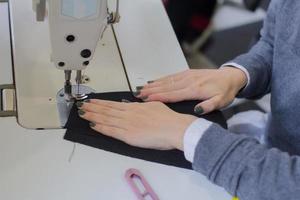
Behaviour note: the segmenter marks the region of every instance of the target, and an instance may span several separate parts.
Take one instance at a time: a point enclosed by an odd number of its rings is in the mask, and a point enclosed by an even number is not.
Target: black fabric
[[[80,118],[78,114],[78,110],[76,106],[74,106],[71,111],[69,119],[66,125],[67,130],[64,139],[74,142],[79,143],[111,152],[131,157],[149,161],[183,168],[192,169],[192,166],[190,162],[186,161],[183,152],[176,150],[164,151],[139,148],[128,145],[125,143],[108,137],[98,133],[91,129],[88,122]],[[124,99],[134,102],[141,102],[137,99],[129,92],[117,92],[115,93],[111,93],[93,94],[89,95],[89,99],[98,99],[116,101],[120,102]],[[170,108],[180,113],[193,114],[194,106],[199,102],[195,101],[188,101],[180,103],[167,104]],[[210,114],[203,117],[207,119],[226,127],[226,123],[224,118],[220,111]]]

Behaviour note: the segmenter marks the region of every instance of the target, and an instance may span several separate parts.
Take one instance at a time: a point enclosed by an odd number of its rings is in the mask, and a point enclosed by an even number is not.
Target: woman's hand
[[[91,122],[90,124],[91,128],[103,134],[125,142],[128,144],[144,148],[158,149],[162,150],[177,149],[183,150],[183,139],[185,131],[190,124],[198,118],[193,116],[176,113],[160,102],[138,103],[122,103],[98,100],[90,100],[83,103],[79,103],[76,105],[80,108],[79,115],[83,118]]]
[[[190,70],[165,77],[155,81],[151,81],[145,86],[138,89],[136,96],[148,102],[153,101],[159,101],[167,103],[176,102],[187,100],[197,100],[204,101],[195,107],[195,112],[198,114],[205,114],[224,107],[230,104],[234,99],[237,94],[246,84],[247,78],[244,72],[239,69],[232,67],[223,67],[222,69],[210,70]]]

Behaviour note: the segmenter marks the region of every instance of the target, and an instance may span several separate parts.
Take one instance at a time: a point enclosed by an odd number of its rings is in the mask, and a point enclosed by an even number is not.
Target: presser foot
[[[72,87],[72,93],[70,94],[65,94],[65,90],[64,88],[60,90],[57,94],[56,99],[57,97],[57,107],[58,109],[61,126],[61,127],[65,127],[65,125],[69,117],[69,115],[74,103],[77,101],[82,101],[88,98],[88,94],[94,93],[97,92],[93,89],[89,87],[81,85],[80,84],[79,89],[77,85]]]
[[[88,95],[86,94],[75,94],[74,97],[75,100],[78,101],[82,101],[88,98]]]

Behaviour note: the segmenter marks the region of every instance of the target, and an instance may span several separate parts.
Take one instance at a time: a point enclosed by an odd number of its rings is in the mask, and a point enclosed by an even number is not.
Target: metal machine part
[[[44,21],[46,16],[46,0],[33,0],[33,10],[36,11],[36,20],[39,21]]]
[[[73,106],[74,102],[82,100],[83,99],[77,99],[73,98],[67,101],[66,102],[66,97],[65,88],[63,89],[61,89],[57,94],[56,98],[58,110],[60,121],[61,126],[64,127],[69,117],[70,112]],[[74,94],[78,93],[82,94],[86,94],[84,99],[88,97],[87,95],[91,93],[95,93],[96,91],[89,87],[81,85],[73,85],[73,87],[69,87],[73,89],[72,90],[70,93]]]
[[[76,87],[76,91],[74,95],[75,100],[81,101],[87,98],[88,97],[86,93],[82,93],[80,89],[80,85],[83,83],[82,80],[82,71],[80,70],[78,70],[76,76],[76,80],[75,78],[77,86]]]
[[[70,70],[65,70],[65,76],[64,93],[64,97],[67,102],[72,102],[78,100],[83,100],[87,98],[87,94],[86,93],[82,93],[83,90],[79,89],[81,88],[82,80],[82,72],[81,70],[77,70],[76,75],[75,82],[76,80],[76,86],[73,86],[71,82],[72,75],[72,71]]]
[[[112,12],[109,14],[108,23],[111,24],[119,23],[120,19],[119,4],[120,6],[119,0],[116,0],[116,11],[114,12]]]
[[[68,102],[72,101],[73,97],[72,92],[72,86],[71,79],[72,71],[70,70],[66,70],[64,71],[65,73],[65,77],[64,92],[64,96],[66,101]]]

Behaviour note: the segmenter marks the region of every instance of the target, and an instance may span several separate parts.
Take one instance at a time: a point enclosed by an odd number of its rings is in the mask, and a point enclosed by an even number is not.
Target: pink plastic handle
[[[135,194],[137,196],[138,200],[146,200],[144,199],[148,196],[152,198],[154,200],[159,200],[158,196],[155,193],[149,184],[139,170],[135,169],[130,169],[126,171],[125,177],[128,183]],[[137,186],[134,181],[134,178],[138,178],[142,184],[145,189],[144,193],[143,191],[142,193]]]

